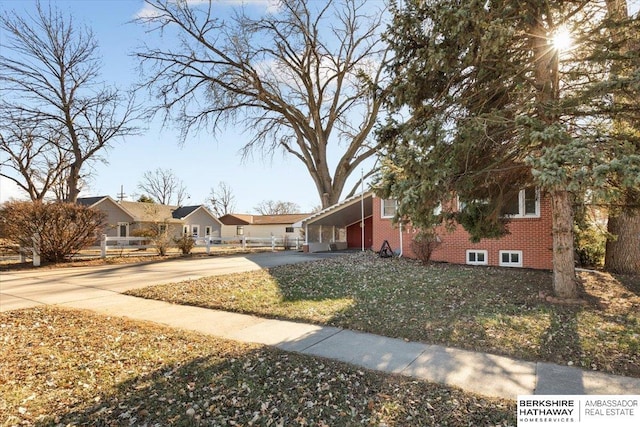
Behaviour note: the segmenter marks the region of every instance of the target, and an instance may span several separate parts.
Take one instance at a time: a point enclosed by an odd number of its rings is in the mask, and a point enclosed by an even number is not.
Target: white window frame
[[[190,233],[191,237],[200,237],[200,226],[197,224],[192,224],[190,227]]]
[[[474,249],[470,250],[466,250],[466,264],[469,265],[488,265],[488,251],[486,250],[479,250]],[[481,253],[484,257],[484,261],[477,261],[477,255]],[[470,254],[475,254],[476,261],[471,261],[470,258]]]
[[[397,201],[392,199],[381,199],[381,218],[393,218],[395,215],[397,211]],[[386,212],[385,207],[385,202],[393,202],[394,206],[393,209],[393,213],[390,215]]]
[[[540,193],[539,188],[535,188],[535,213],[526,213],[525,210],[526,207],[525,202],[525,189],[520,190],[518,196],[519,212],[518,214],[504,215],[504,217],[511,218],[540,218]]]
[[[520,250],[499,250],[499,265],[503,267],[523,267],[523,252]],[[503,259],[503,254],[509,254],[509,261],[504,263]],[[511,255],[518,255],[518,262],[511,261]]]
[[[183,227],[183,235],[189,235],[189,225],[185,224]]]
[[[212,227],[210,226],[206,226],[205,229],[205,237],[211,236],[212,232]]]

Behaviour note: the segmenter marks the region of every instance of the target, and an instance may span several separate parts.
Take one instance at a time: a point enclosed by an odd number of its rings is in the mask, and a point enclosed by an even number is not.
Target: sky
[[[108,195],[116,199],[122,188],[127,200],[136,200],[143,192],[137,188],[144,173],[158,168],[171,170],[184,184],[190,197],[184,205],[204,204],[212,189],[222,182],[228,183],[235,197],[236,213],[256,213],[254,208],[263,201],[270,200],[296,203],[303,212],[310,212],[320,204],[317,190],[305,166],[299,160],[277,153],[272,157],[264,158],[258,154],[252,159],[242,160],[240,149],[251,137],[242,129],[229,128],[214,137],[205,131],[191,136],[184,144],[180,144],[179,132],[174,127],[163,127],[159,120],[146,124],[140,136],[130,136],[116,142],[103,155],[109,163],[93,165],[87,188],[83,188],[80,197],[101,196]],[[136,82],[138,61],[130,53],[155,34],[146,34],[142,25],[131,22],[145,7],[144,0],[54,0],[50,3],[65,13],[71,13],[76,23],[90,26],[98,41],[103,63],[102,76],[104,81],[125,90]],[[35,9],[35,0],[0,0],[0,13],[9,10],[32,13]],[[25,197],[10,180],[0,178],[0,203],[13,198]],[[244,0],[246,5],[266,12],[274,4],[274,0]],[[357,172],[347,183],[343,198],[360,177]],[[223,0],[223,7],[230,10],[235,0]],[[141,94],[140,101],[146,101],[147,94]]]

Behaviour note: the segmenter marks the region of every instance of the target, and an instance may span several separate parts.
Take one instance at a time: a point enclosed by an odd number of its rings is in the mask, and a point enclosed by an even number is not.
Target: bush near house
[[[417,259],[421,261],[423,264],[427,264],[430,260],[433,252],[440,244],[438,236],[434,227],[429,229],[422,229],[415,235],[411,243],[411,248]]]
[[[169,231],[169,225],[165,223],[159,223],[157,224],[153,224],[144,229],[134,230],[131,234],[135,237],[146,237],[150,239],[159,256],[166,256],[168,251],[172,245],[173,241],[172,237]]]
[[[61,262],[76,254],[82,249],[93,244],[106,225],[105,214],[97,210],[84,206],[72,203],[19,201],[8,201],[0,209],[0,225],[2,235],[8,240],[25,248],[34,248],[34,237],[39,242],[37,250],[42,262]]]
[[[179,238],[174,238],[173,241],[181,251],[183,255],[187,255],[191,253],[192,250],[195,245],[195,240],[190,236],[185,234]]]

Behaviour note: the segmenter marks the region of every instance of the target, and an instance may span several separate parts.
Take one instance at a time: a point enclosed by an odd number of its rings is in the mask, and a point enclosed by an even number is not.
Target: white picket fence
[[[277,237],[275,236],[264,238],[239,236],[235,238],[207,237],[194,238],[195,247],[206,247],[206,254],[210,254],[212,247],[217,246],[249,248],[271,248],[272,252],[279,248],[300,250],[304,241],[299,238],[292,239],[287,237]],[[145,237],[112,237],[105,235],[101,236],[99,249],[101,258],[106,258],[109,251],[121,251],[125,249],[141,249],[154,248],[155,246],[151,238]],[[39,244],[38,240],[34,236],[32,248],[19,248],[18,251],[21,262],[25,262],[28,252],[32,253],[33,266],[40,266]]]
[[[292,239],[287,237],[279,237],[273,236],[264,238],[240,236],[231,238],[215,237],[194,237],[194,242],[196,247],[205,247],[208,255],[211,251],[212,247],[224,245],[226,247],[257,248],[259,247],[266,248],[270,247],[273,252],[278,248],[301,250],[303,240],[299,238]],[[103,235],[101,241],[100,247],[101,257],[105,258],[109,250],[138,249],[155,248],[152,240],[146,237],[112,237]]]

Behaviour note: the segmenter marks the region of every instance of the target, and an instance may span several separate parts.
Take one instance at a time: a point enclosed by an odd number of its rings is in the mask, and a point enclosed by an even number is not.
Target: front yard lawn
[[[382,259],[371,253],[358,253],[319,261],[224,276],[214,276],[192,281],[150,287],[128,292],[132,295],[178,303],[253,314],[261,316],[330,325],[398,338],[499,354],[532,361],[545,361],[640,378],[640,277],[617,277],[597,272],[580,272],[582,297],[587,303],[583,306],[553,305],[540,297],[541,293],[551,294],[551,273],[543,271],[434,264],[426,266],[407,259]]]
[[[95,315],[87,312],[45,307],[0,313],[0,426],[51,426],[206,426],[210,425],[311,426],[349,426],[372,425],[403,426],[500,426],[515,425],[515,402],[485,398],[452,388],[356,368],[342,363],[172,329],[153,324]]]

